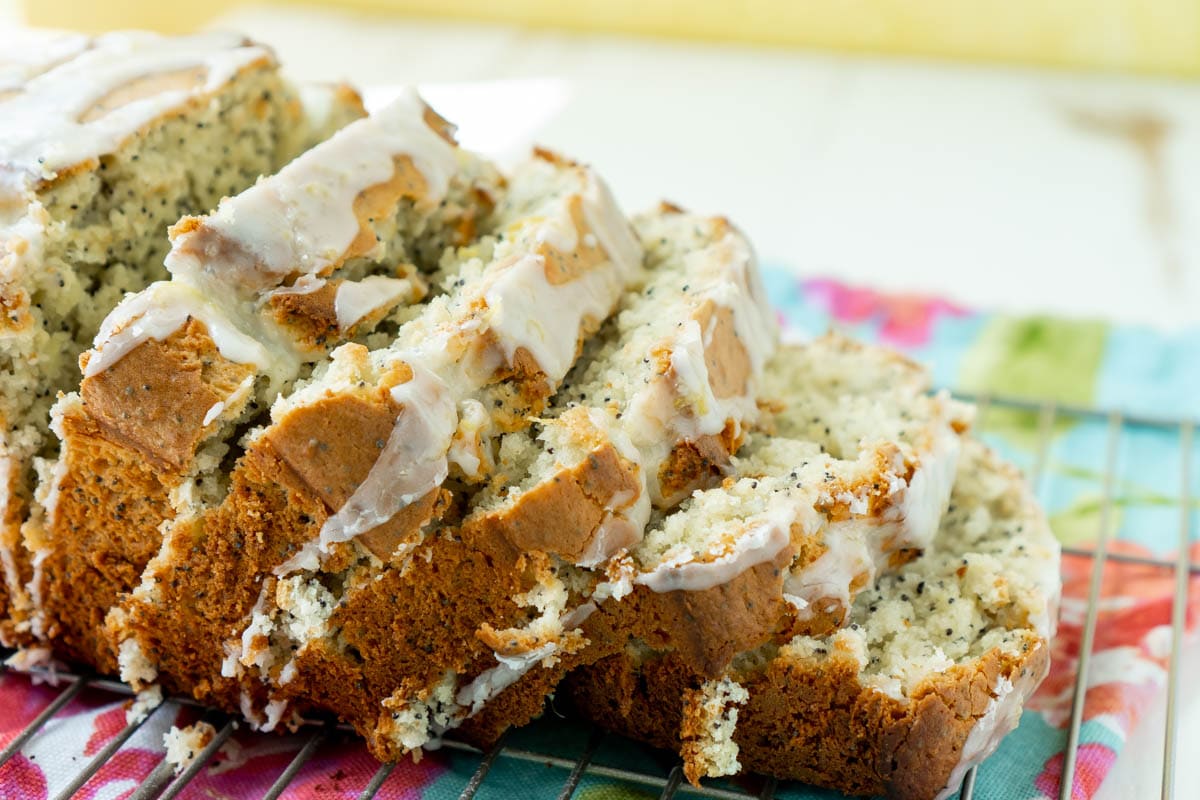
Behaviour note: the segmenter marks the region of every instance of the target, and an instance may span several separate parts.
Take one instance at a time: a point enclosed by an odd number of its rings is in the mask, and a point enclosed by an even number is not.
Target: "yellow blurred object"
[[[1200,77],[1200,0],[730,0],[502,0],[328,0],[326,6],[427,17],[498,22],[581,31],[603,31],[707,40],[806,46],[838,50],[945,57],[978,61],[1002,61],[1079,68],[1144,72]],[[237,5],[240,0],[214,0],[184,7],[158,0],[24,0],[28,19],[32,24],[88,30],[141,27],[170,31],[188,30]]]
[[[153,0],[22,0],[26,20],[30,25],[75,30],[89,33],[128,28],[147,29],[173,33],[187,32],[205,24],[209,20],[238,4],[238,0],[210,0],[192,7]]]

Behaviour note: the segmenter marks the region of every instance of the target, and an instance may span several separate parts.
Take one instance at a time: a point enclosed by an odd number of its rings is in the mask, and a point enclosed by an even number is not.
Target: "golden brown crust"
[[[279,475],[279,481],[294,491],[311,493],[320,498],[330,510],[341,508],[370,472],[389,438],[403,406],[393,401],[387,389],[355,395],[342,395],[323,398],[293,411],[268,430],[255,447],[272,450],[284,468]],[[448,493],[436,487],[418,500],[406,506],[385,523],[360,535],[360,542],[379,558],[386,560],[401,543],[414,540],[421,529],[447,509]]]
[[[457,147],[458,143],[455,137],[456,126],[438,114],[432,107],[425,105],[422,116],[425,123],[447,143]],[[360,99],[358,93],[343,84],[342,87],[348,89],[353,93],[355,97]]]
[[[147,562],[159,548],[159,524],[170,515],[170,475],[141,453],[110,440],[105,430],[88,414],[67,413],[63,418],[66,469],[58,490],[51,547],[44,549],[42,603],[47,635],[62,655],[95,664],[101,671],[115,671],[115,657],[102,632],[105,613],[121,594],[135,587]]]
[[[614,508],[613,501],[619,495],[628,495],[627,505],[633,502],[641,490],[637,465],[623,458],[611,443],[602,443],[579,463],[555,473],[552,478],[521,494],[518,502],[509,508],[468,521],[467,525],[475,530],[479,536],[502,536],[512,547],[522,551],[551,553],[574,563],[582,557],[600,525]]]
[[[381,390],[369,394],[328,396],[293,410],[267,430],[255,447],[270,448],[301,482],[301,486],[323,500],[332,509],[340,508],[367,476],[387,443],[402,407],[393,400],[387,391]]]
[[[520,626],[529,616],[511,598],[534,587],[534,577],[544,565],[510,547],[502,537],[487,537],[446,528],[427,546],[435,549],[437,555],[426,560],[420,548],[402,569],[390,567],[351,591],[339,605],[330,622],[346,649],[337,652],[324,643],[304,648],[296,677],[283,687],[284,697],[310,698],[354,725],[366,738],[374,756],[391,761],[403,756],[403,749],[382,734],[381,703],[392,696],[419,696],[427,687],[437,684],[448,669],[466,677],[466,681],[495,664],[492,647],[476,634],[480,620],[490,620],[498,627]],[[327,674],[345,675],[344,680],[328,681]]]
[[[858,663],[848,656],[835,656],[816,663],[778,657],[762,672],[738,680],[749,691],[749,700],[739,708],[735,737],[743,770],[807,782],[856,795],[883,795],[894,800],[929,800],[945,786],[973,726],[986,712],[1000,676],[1016,683],[1025,675],[1044,676],[1048,662],[1048,648],[1040,641],[1016,657],[994,649],[972,663],[956,666],[920,684],[907,703],[865,687],[858,681]],[[575,706],[601,726],[660,747],[684,751],[684,697],[701,686],[704,678],[689,670],[676,656],[652,658],[639,667],[624,653],[575,672],[564,685]]]
[[[29,330],[34,320],[30,310],[31,297],[25,289],[14,285],[5,285],[0,288],[0,330],[6,334],[13,335]],[[17,244],[22,251],[28,247],[28,243],[23,241],[18,243],[6,242],[1,246],[12,247]]]
[[[633,604],[629,612],[635,623],[629,632],[654,646],[671,648],[679,659],[693,671],[709,677],[718,677],[737,653],[752,649],[772,639],[785,615],[786,605],[782,599],[783,570],[792,558],[791,548],[785,548],[773,559],[753,566],[727,581],[708,589],[696,591],[655,592],[643,586],[636,587],[634,594],[620,602]]]
[[[743,438],[738,426],[729,422],[719,435],[707,435],[677,443],[659,469],[658,480],[664,506],[670,507],[681,501],[694,491],[715,486],[728,472],[731,454],[736,452]]]
[[[143,99],[171,91],[192,91],[204,86],[209,72],[206,67],[201,66],[146,75],[138,76],[115,88],[94,101],[78,116],[78,121],[85,124],[98,120],[120,108]]]
[[[891,442],[875,446],[873,453],[873,467],[867,479],[831,480],[825,482],[827,499],[816,506],[831,522],[840,522],[856,517],[868,516],[875,519],[882,519],[896,501],[896,495],[890,492],[888,482],[878,477],[896,472],[892,466],[899,457],[899,448]],[[867,499],[867,507],[865,511],[851,512],[849,498]],[[915,472],[915,466],[906,462],[904,471],[895,474],[910,484]],[[890,541],[883,544],[885,551],[896,543]]]
[[[336,296],[341,281],[329,281],[311,292],[275,292],[270,295],[267,304],[276,323],[290,332],[293,338],[304,350],[313,351],[324,349],[327,345],[337,343],[341,335],[336,312]]]
[[[683,690],[682,699],[682,710],[679,728],[679,751],[683,764],[684,775],[692,785],[697,786],[705,775],[704,768],[704,747],[705,737],[708,732],[710,721],[703,711],[705,696],[703,689],[688,687]]]
[[[204,433],[206,416],[214,405],[227,399],[255,371],[253,367],[232,362],[221,355],[202,322],[193,318],[164,340],[149,339],[107,369],[83,380],[80,391],[87,412],[105,438],[136,451],[165,472],[178,472],[189,463]]]
[[[358,536],[357,541],[379,559],[386,562],[397,552],[401,545],[416,541],[420,531],[436,519],[442,519],[450,512],[453,494],[447,490],[439,488],[433,490],[401,509],[389,521]]]
[[[258,597],[263,577],[314,538],[330,511],[322,499],[283,462],[272,446],[251,446],[234,472],[227,501],[199,518],[175,521],[170,535],[168,561],[156,571],[156,602],[125,603],[127,631],[135,633],[146,655],[158,666],[166,690],[190,694],[200,700],[237,712],[242,688],[254,689],[255,681],[238,682],[220,677],[226,639],[236,636]],[[195,569],[202,559],[206,569]]]
[[[575,247],[565,253],[544,241],[537,249],[537,254],[543,257],[545,265],[544,270],[547,282],[553,286],[562,285],[579,279],[610,259],[609,255],[591,233],[583,214],[582,205],[582,195],[574,194],[567,200],[567,209],[577,240]]]
[[[744,436],[739,423],[729,419],[720,434],[701,436],[691,440],[679,442],[659,468],[658,483],[664,507],[671,507],[696,490],[714,486],[729,470],[730,457],[741,446]],[[732,310],[708,299],[691,315],[704,333],[704,355],[709,384],[715,397],[722,399],[745,396],[750,392],[753,367],[746,347],[737,334]],[[663,347],[654,352],[661,373],[667,380],[676,381],[670,352]]]
[[[394,171],[389,180],[372,186],[360,192],[354,201],[353,208],[360,227],[356,237],[338,261],[339,265],[352,258],[365,255],[374,250],[378,244],[373,225],[373,219],[389,216],[401,198],[408,198],[420,202],[429,196],[429,187],[425,176],[407,154],[393,157]]]
[[[6,559],[11,559],[11,564],[5,566],[5,574],[10,568],[16,580],[19,594],[15,596],[9,586],[10,575],[0,574],[0,606],[0,644],[10,647],[32,644],[32,636],[27,629],[28,599],[19,588],[27,586],[32,576],[32,565],[28,553],[22,545],[22,524],[27,519],[30,508],[28,489],[17,462],[9,460],[6,470],[0,471],[0,483],[4,484],[3,516],[0,520],[0,545]]]
[[[400,295],[376,307],[343,330],[337,317],[337,294],[344,280],[337,279],[327,281],[316,290],[304,292],[272,292],[267,303],[276,324],[287,329],[293,341],[304,351],[319,354],[355,335],[360,331],[370,329],[394,309],[406,300],[405,296]]]
[[[492,410],[492,422],[498,430],[505,432],[524,430],[528,427],[530,419],[544,411],[552,394],[552,389],[549,379],[532,354],[523,345],[514,351],[511,365],[501,365],[493,373],[488,391],[494,399],[495,406]],[[474,358],[477,363],[485,364],[494,362],[493,353],[499,349],[494,334],[490,331],[476,341]]]
[[[705,342],[704,355],[710,387],[717,398],[724,399],[745,396],[750,392],[753,366],[745,346],[737,334],[732,308],[717,304],[709,298],[692,314],[703,332]]]
[[[241,691],[260,692],[255,679],[219,679],[225,641],[238,635],[259,596],[262,580],[302,547],[315,540],[332,511],[341,507],[371,470],[403,407],[390,396],[390,387],[411,379],[412,371],[401,363],[373,385],[349,394],[326,396],[289,412],[251,444],[232,475],[232,488],[223,503],[196,520],[177,523],[171,535],[175,556],[162,568],[158,582],[163,594],[153,603],[128,603],[127,631],[134,633],[173,687],[230,710],[237,710]],[[400,542],[413,540],[427,522],[450,509],[450,494],[439,488],[359,539],[382,559],[390,556]],[[202,541],[207,570],[192,570],[199,552],[180,543],[191,538]],[[346,565],[350,548],[345,548],[325,567],[334,571]]]

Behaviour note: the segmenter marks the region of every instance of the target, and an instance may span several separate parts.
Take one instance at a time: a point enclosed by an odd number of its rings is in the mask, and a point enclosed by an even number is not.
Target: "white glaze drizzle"
[[[180,328],[190,316],[203,320],[224,358],[272,372],[293,374],[305,356],[286,332],[269,323],[256,307],[272,293],[309,293],[325,284],[316,273],[331,268],[360,231],[352,206],[357,193],[392,176],[395,155],[409,154],[428,182],[430,203],[439,200],[457,163],[453,148],[424,123],[422,100],[411,91],[373,117],[357,121],[244,193],[223,201],[215,213],[201,220],[198,227],[176,236],[166,262],[174,278],[126,299],[109,315],[96,338],[84,377],[98,375],[148,339],[162,340]],[[381,277],[361,282],[391,300],[412,288],[411,282]],[[345,319],[371,312],[370,303],[352,287],[342,300],[340,312]],[[208,297],[225,297],[236,288],[253,290],[246,298],[233,297],[220,308]],[[278,286],[291,272],[303,272],[289,287]]]
[[[0,59],[0,93],[21,90],[27,81],[53,67],[75,57],[92,45],[92,38],[82,34],[15,28],[0,31],[0,51],[3,55]]]
[[[491,432],[491,419],[482,403],[473,399],[467,399],[460,403],[459,416],[460,421],[448,454],[449,462],[457,466],[464,476],[472,480],[483,480],[484,476],[485,459],[490,461],[490,455],[484,446],[484,440]]]
[[[410,365],[413,372],[411,380],[392,388],[390,397],[403,408],[380,455],[367,477],[341,509],[327,520],[322,528],[320,538],[322,549],[327,551],[333,543],[345,541],[385,523],[403,508],[441,484],[448,474],[447,454],[458,420],[456,406],[444,382],[415,359]]]
[[[702,591],[727,583],[751,567],[774,559],[791,541],[791,526],[795,515],[786,504],[777,503],[757,520],[755,526],[732,541],[722,543],[724,551],[718,557],[703,561],[695,560],[695,554],[690,552],[658,564],[653,570],[639,574],[634,579],[635,584],[644,585],[656,592],[685,591]]]
[[[411,88],[391,104],[370,117],[354,122],[320,145],[297,158],[282,170],[233,198],[223,201],[215,212],[203,220],[201,227],[176,236],[165,263],[172,273],[202,284],[205,275],[215,278],[224,286],[233,285],[258,290],[275,287],[289,274],[323,275],[337,265],[360,232],[360,224],[354,210],[354,201],[365,189],[388,181],[394,174],[396,157],[407,155],[428,184],[423,203],[436,204],[444,195],[458,163],[454,147],[430,128],[423,117],[427,106]]]
[[[253,386],[255,375],[247,375],[239,384],[224,400],[218,401],[209,408],[202,422],[202,427],[206,427],[219,417],[224,412],[226,408],[234,406],[247,396]]]
[[[138,346],[151,339],[164,340],[184,325],[190,317],[205,323],[209,334],[222,356],[236,363],[252,364],[261,370],[268,370],[274,359],[260,340],[246,334],[228,319],[224,312],[193,287],[174,281],[159,281],[140,292],[126,297],[104,320],[95,338],[94,347],[84,370],[84,377],[92,377],[109,368]]]
[[[401,414],[386,446],[351,499],[324,523],[318,542],[311,543],[275,571],[283,575],[295,569],[313,569],[332,544],[350,539],[390,520],[403,508],[439,486],[448,475],[449,458],[455,441],[477,441],[480,430],[475,419],[464,420],[470,430],[459,436],[458,404],[491,381],[491,373],[472,369],[464,357],[461,341],[490,335],[510,365],[519,347],[532,354],[551,387],[556,387],[573,364],[577,340],[588,315],[602,320],[612,309],[622,291],[640,269],[640,258],[628,259],[625,236],[638,247],[630,232],[605,231],[600,242],[614,242],[619,254],[558,286],[548,281],[544,256],[529,252],[501,253],[477,284],[466,287],[447,316],[447,306],[432,305],[424,317],[404,329],[395,350],[373,352],[374,360],[391,365],[405,363],[437,389],[420,400],[428,406],[418,414]],[[590,196],[612,200],[595,173],[579,170],[585,186],[583,207],[588,218],[628,228],[618,210],[594,208]],[[527,243],[540,244],[547,227],[559,232],[550,235],[561,239],[561,217],[568,218],[573,194],[567,193],[558,199],[555,209],[528,232]],[[476,303],[481,297],[485,310],[481,316]],[[462,459],[461,446],[453,455]]]
[[[496,654],[498,665],[484,671],[468,684],[460,688],[455,695],[455,702],[462,710],[456,719],[456,724],[477,714],[490,700],[515,683],[532,668],[557,652],[560,646],[557,642],[549,642],[535,649],[517,656],[503,656]],[[586,621],[597,608],[593,602],[587,602],[566,613],[559,621],[564,632],[575,629]]]
[[[491,311],[489,328],[502,348],[510,365],[518,348],[524,348],[534,357],[542,371],[557,384],[574,363],[580,334],[585,318],[600,322],[608,315],[626,284],[640,268],[641,250],[628,223],[620,213],[603,181],[588,170],[581,205],[586,223],[609,257],[609,268],[593,268],[565,283],[552,284],[545,277],[545,258],[535,253],[526,253],[496,271],[483,296]],[[560,209],[541,223],[532,237],[536,243],[546,242],[554,246],[578,243],[578,236],[568,212],[568,205],[564,202]]]
[[[866,574],[868,585],[898,547],[926,547],[936,532],[948,503],[957,470],[961,439],[943,418],[930,425],[930,444],[922,453],[909,483],[893,475],[889,481],[889,490],[894,502],[881,519],[867,519],[868,505],[866,498],[844,494],[835,499],[849,504],[852,516],[849,520],[830,524],[822,536],[826,551],[814,561],[786,577],[784,591],[806,602],[798,618],[805,619],[820,611],[814,604],[819,600],[835,600],[849,609],[851,580],[859,574]]]
[[[830,524],[823,532],[821,540],[825,550],[817,559],[800,569],[787,574],[784,581],[784,594],[794,599],[789,601],[797,610],[797,619],[805,620],[826,609],[817,606],[817,600],[836,601],[845,609],[850,609],[850,584],[857,575],[865,573],[869,582],[874,578],[882,530],[870,523],[854,517],[847,521]],[[884,524],[889,531],[896,527]]]
[[[635,466],[637,485],[634,490],[621,492],[609,499],[605,507],[606,514],[576,563],[585,568],[596,568],[617,554],[634,546],[640,541],[651,514],[651,499],[646,487],[646,472],[641,466],[642,454],[609,412],[589,407],[586,411],[591,427],[604,432],[605,437],[622,458]],[[564,416],[569,416],[578,410],[571,410]]]
[[[4,124],[0,125],[0,163],[4,164],[0,192],[22,194],[33,182],[54,178],[58,171],[115,151],[123,141],[153,120],[191,98],[216,92],[242,69],[259,60],[274,58],[264,46],[249,44],[238,34],[212,32],[179,37],[165,37],[141,31],[98,36],[86,50],[77,39],[65,41],[62,50],[48,54],[40,63],[25,62],[25,78],[18,94],[3,102]],[[113,91],[138,79],[196,68],[205,70],[202,83],[194,88],[164,90],[116,108],[88,122],[79,121],[86,111]],[[18,76],[10,69],[4,77],[10,90],[17,88]],[[56,65],[40,72],[49,62]]]
[[[607,184],[596,173],[587,170],[587,183],[583,192],[582,213],[589,230],[585,237],[591,236],[597,241],[622,274],[628,276],[641,265],[642,247],[629,223],[622,213]]]
[[[655,506],[668,505],[659,483],[659,471],[677,443],[719,434],[730,421],[740,425],[756,418],[756,388],[765,363],[777,346],[778,334],[771,309],[767,305],[752,250],[741,235],[731,231],[714,243],[686,254],[687,273],[693,285],[692,308],[699,309],[709,301],[731,312],[735,332],[749,360],[751,381],[745,392],[724,398],[717,397],[711,384],[704,352],[710,346],[717,317],[714,313],[705,331],[696,319],[689,319],[673,333],[669,344],[671,372],[655,377],[629,401],[629,412],[623,416],[623,424],[641,453],[648,487]]]
[[[899,546],[921,548],[928,545],[936,533],[948,504],[956,475],[962,443],[960,436],[943,420],[931,429],[932,442],[927,450],[920,455],[920,462],[904,492],[903,498],[891,509],[903,526],[903,539]]]
[[[338,285],[335,297],[335,314],[340,332],[348,331],[364,317],[379,309],[390,305],[402,298],[411,298],[415,296],[415,288],[412,281],[380,275],[366,277],[358,281],[344,281]]]
[[[312,294],[325,286],[327,282],[324,278],[317,277],[313,275],[305,274],[298,277],[291,285],[278,287],[270,291],[268,297]]]

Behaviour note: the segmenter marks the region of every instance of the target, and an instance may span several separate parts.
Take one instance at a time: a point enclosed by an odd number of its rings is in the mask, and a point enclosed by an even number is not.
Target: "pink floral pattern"
[[[1076,778],[1072,787],[1072,800],[1087,800],[1094,795],[1116,759],[1117,753],[1109,747],[1094,743],[1085,743],[1080,746],[1077,758]],[[1047,762],[1043,771],[1035,780],[1036,787],[1045,796],[1055,798],[1059,797],[1063,769],[1064,757],[1063,753],[1058,753]]]
[[[855,324],[870,321],[879,322],[878,337],[881,342],[901,347],[922,346],[930,340],[935,322],[942,316],[965,316],[968,311],[946,300],[909,293],[887,293],[865,288],[848,286],[831,280],[815,279],[805,281],[803,286],[807,299],[823,305],[834,319],[846,323]]]
[[[1162,691],[1167,673],[1175,580],[1174,570],[1109,560],[1105,564],[1095,638],[1083,716],[1085,732],[1089,723],[1100,724],[1123,738]],[[1063,560],[1064,596],[1058,632],[1052,644],[1051,672],[1027,707],[1040,712],[1048,723],[1059,728],[1067,728],[1080,651],[1092,563],[1090,558],[1066,555]],[[1118,753],[1106,743],[1085,741],[1080,745],[1072,797],[1086,800],[1095,793]],[[1034,784],[1048,798],[1058,797],[1064,759],[1060,752],[1049,758]],[[1200,614],[1200,577],[1192,577],[1186,621],[1187,630],[1195,631]],[[1152,555],[1144,548],[1129,542],[1111,541],[1109,552],[1140,556]],[[1192,562],[1200,561],[1200,542],[1191,549]]]

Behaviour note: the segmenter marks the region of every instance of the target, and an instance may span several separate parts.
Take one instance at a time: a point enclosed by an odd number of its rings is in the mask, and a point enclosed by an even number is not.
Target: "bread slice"
[[[172,526],[141,588],[127,605],[115,635],[133,668],[122,671],[127,679],[142,683],[148,662],[165,684],[244,713],[262,727],[274,727],[285,715],[285,706],[266,696],[264,679],[283,680],[293,662],[287,634],[292,625],[324,626],[331,608],[319,602],[356,574],[393,559],[403,561],[439,520],[453,515],[472,482],[486,479],[495,436],[529,426],[571,368],[582,342],[599,327],[626,286],[640,279],[640,248],[601,180],[590,170],[542,151],[512,176],[494,215],[494,232],[447,256],[457,264],[443,294],[402,325],[387,348],[344,345],[312,379],[272,405],[270,424],[251,430],[222,504]],[[354,692],[356,687],[324,679],[319,690]],[[198,536],[204,538],[204,553],[192,548]]]
[[[571,675],[565,688],[577,707],[603,727],[682,753],[689,779],[748,771],[808,782],[856,795],[883,795],[896,800],[925,800],[953,795],[968,768],[989,755],[1018,721],[1022,705],[1045,675],[1059,592],[1059,547],[1022,476],[979,442],[965,442],[948,512],[925,552],[908,563],[885,570],[855,598],[846,627],[818,636],[800,636],[742,653],[722,676],[711,678],[688,668],[678,655],[637,644]]]
[[[736,479],[692,497],[679,513],[664,518],[629,555],[619,591],[635,590],[633,623],[647,638],[664,631],[671,647],[695,669],[710,675],[720,674],[733,654],[783,632],[819,634],[842,625],[855,592],[871,583],[879,569],[902,562],[929,543],[946,506],[957,465],[961,433],[968,427],[972,411],[942,394],[928,395],[928,373],[888,349],[862,345],[833,333],[802,346],[786,347],[767,368],[765,392],[777,409],[770,419],[774,435],[755,434],[739,454]]]
[[[105,614],[121,594],[135,588],[147,561],[160,549],[162,524],[177,517],[194,517],[222,499],[229,486],[224,470],[236,458],[238,433],[339,342],[393,332],[409,306],[422,298],[443,246],[472,235],[478,220],[487,216],[502,179],[492,168],[455,149],[445,124],[411,93],[374,116],[356,122],[203,218],[188,217],[172,228],[172,249],[165,259],[172,277],[124,300],[105,320],[92,348],[81,359],[85,376],[79,391],[61,398],[53,412],[63,454],[42,480],[42,513],[26,527],[35,562],[33,631],[62,653],[114,671],[118,664],[102,630]]]
[[[299,148],[326,131],[309,126],[294,89],[282,80],[271,50],[235,35],[212,33],[170,38],[144,33],[118,33],[93,38],[70,35],[33,36],[23,47],[6,48],[4,81],[0,88],[0,341],[0,557],[4,569],[2,616],[14,618],[0,627],[0,641],[28,640],[28,599],[23,587],[32,572],[20,549],[20,528],[32,505],[36,458],[53,456],[57,441],[50,435],[48,411],[57,394],[78,384],[77,360],[105,315],[123,295],[162,277],[167,227],[185,213],[206,210],[291,158]],[[328,103],[330,123],[362,108],[354,94],[341,89]]]

